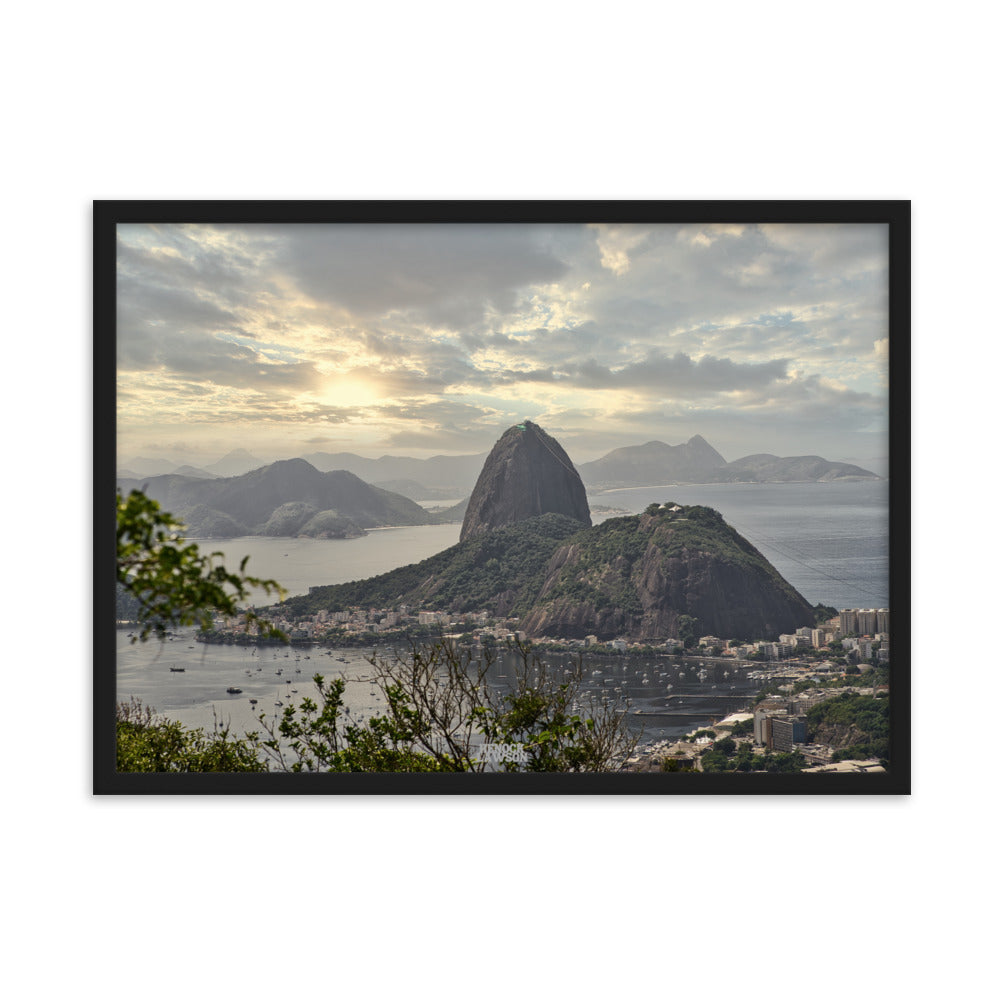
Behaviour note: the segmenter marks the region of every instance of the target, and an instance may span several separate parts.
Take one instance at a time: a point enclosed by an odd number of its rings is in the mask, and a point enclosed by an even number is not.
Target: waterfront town
[[[831,699],[854,695],[887,700],[890,640],[889,609],[843,609],[822,624],[779,635],[777,639],[748,642],[709,635],[649,643],[631,642],[622,637],[602,642],[595,636],[534,641],[531,647],[538,651],[650,657],[691,657],[736,665],[750,671],[747,676],[760,684],[754,704],[675,739],[642,744],[620,766],[625,771],[699,771],[719,768],[756,772],[764,761],[793,759],[800,773],[883,773],[886,755],[851,754],[851,743],[865,747],[864,735],[852,725],[820,727],[827,740],[817,740],[809,711]],[[324,611],[291,620],[281,617],[280,606],[268,610],[271,622],[284,631],[295,645],[338,647],[368,646],[438,639],[459,644],[475,654],[484,648],[527,639],[516,618],[493,619],[485,612],[456,615],[404,606],[394,608]],[[201,642],[256,643],[241,621],[218,619],[213,630],[200,635]]]

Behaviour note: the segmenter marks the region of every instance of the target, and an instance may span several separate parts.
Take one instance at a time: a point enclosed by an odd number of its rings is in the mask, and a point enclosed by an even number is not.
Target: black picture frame
[[[265,795],[679,795],[864,795],[909,794],[911,789],[910,590],[910,202],[905,200],[808,201],[149,201],[95,201],[93,206],[94,494],[94,617],[93,790],[94,794]],[[436,222],[505,223],[877,223],[889,226],[890,446],[890,603],[893,620],[890,719],[891,770],[882,774],[505,774],[193,774],[118,773],[115,767],[115,683],[113,602],[115,590],[114,521],[108,500],[115,477],[116,403],[116,226],[127,223],[320,223]]]

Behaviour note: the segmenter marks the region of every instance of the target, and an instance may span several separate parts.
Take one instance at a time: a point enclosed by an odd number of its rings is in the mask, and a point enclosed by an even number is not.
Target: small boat
[[[238,688],[234,687],[230,687],[226,689],[228,694],[241,694],[242,690]]]

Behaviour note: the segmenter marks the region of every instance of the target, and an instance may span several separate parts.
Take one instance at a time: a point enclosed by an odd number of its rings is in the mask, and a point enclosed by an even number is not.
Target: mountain
[[[709,507],[652,504],[643,514],[609,520],[565,542],[552,554],[540,589],[521,625],[531,635],[598,636],[626,635],[641,640],[682,635],[683,615],[693,619],[696,633],[745,638],[769,638],[814,622],[814,610],[755,548]]]
[[[619,448],[596,460],[579,466],[580,476],[588,488],[594,489],[689,483],[828,481],[851,479],[879,479],[874,473],[853,465],[828,461],[817,456],[782,458],[769,454],[752,455],[729,463],[699,434],[684,444],[673,446],[653,440],[642,445]]]
[[[558,442],[534,423],[527,421],[506,430],[487,457],[472,493],[461,529],[460,541],[487,532],[501,526],[547,513],[561,514],[590,526],[591,519],[584,486],[576,469]]]
[[[521,627],[531,636],[583,637],[592,634],[603,640],[619,637],[648,641],[691,634],[746,638],[770,638],[815,622],[815,611],[747,540],[726,524],[718,512],[701,506],[652,505],[643,514],[609,520],[591,528],[582,528],[579,521],[554,512],[516,522],[468,538],[428,559],[367,580],[313,589],[308,596],[292,598],[286,603],[291,614],[359,607],[409,607],[463,612],[485,610],[497,616],[520,615]]]
[[[220,477],[230,477],[237,476],[262,467],[266,464],[244,449],[240,448],[227,453],[223,458],[212,464],[203,467],[204,471]]]
[[[189,465],[184,465],[173,470],[173,474],[183,476],[194,478],[218,478],[214,473],[208,472],[206,470]]]
[[[726,465],[725,459],[700,436],[696,435],[684,444],[672,446],[659,441],[651,441],[642,445],[619,448],[594,461],[582,464],[579,469],[581,478],[589,487],[658,485],[679,482],[708,482],[715,473]]]
[[[346,470],[322,473],[300,458],[276,462],[239,476],[208,480],[174,475],[160,476],[147,480],[119,480],[123,492],[139,487],[185,523],[193,536],[226,537],[248,534],[279,535],[306,535],[312,537],[353,537],[364,534],[364,529],[381,526],[430,524],[455,519],[425,512],[419,505],[402,496],[370,486]]]
[[[436,456],[426,459],[391,456],[383,456],[378,459],[365,458],[352,453],[327,453],[319,452],[302,456],[320,471],[347,470],[367,482],[375,484],[395,480],[409,480],[427,488],[439,490],[444,498],[451,499],[466,496],[471,491],[485,459],[485,454],[456,456]]]
[[[137,477],[155,476],[173,473],[177,463],[163,459],[153,459],[136,457],[123,461],[120,476],[124,477],[126,471],[129,470]]]
[[[744,482],[800,482],[805,481],[826,482],[838,480],[879,478],[874,474],[855,465],[828,461],[818,456],[803,456],[782,458],[768,454],[758,454],[745,457],[728,464],[715,481]]]
[[[243,449],[238,449],[231,452],[212,465],[201,467],[186,465],[178,466],[176,462],[164,459],[134,458],[124,461],[118,473],[118,478],[143,478],[174,474],[202,478],[236,476],[266,464]]]

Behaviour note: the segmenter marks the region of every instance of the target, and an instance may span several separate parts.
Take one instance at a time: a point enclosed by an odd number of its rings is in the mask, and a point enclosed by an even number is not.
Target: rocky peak
[[[699,433],[688,440],[685,447],[692,457],[696,456],[700,459],[709,463],[714,466],[726,464],[725,460],[720,453],[709,444]]]
[[[508,429],[497,442],[488,456],[472,493],[460,535],[461,541],[501,526],[551,512],[574,518],[589,528],[591,519],[584,486],[570,459],[557,441],[534,423],[525,421]]]

